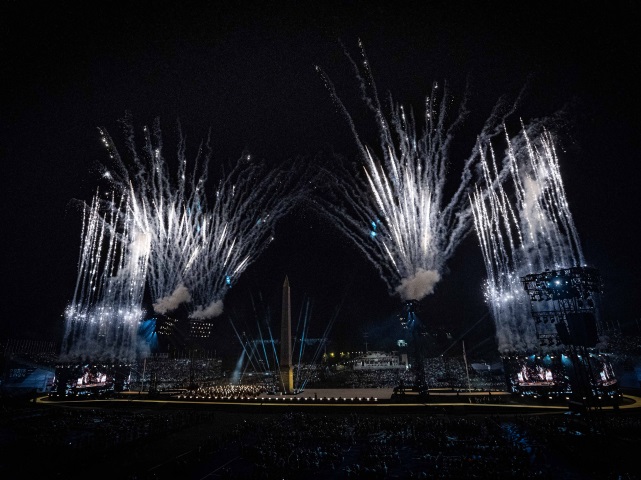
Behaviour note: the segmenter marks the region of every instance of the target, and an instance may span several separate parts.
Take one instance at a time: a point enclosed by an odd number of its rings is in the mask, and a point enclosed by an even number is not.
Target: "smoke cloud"
[[[440,274],[435,270],[425,270],[420,267],[412,277],[401,279],[401,284],[396,288],[396,292],[400,295],[401,299],[405,301],[410,300],[421,300],[426,296],[433,293],[435,285],[440,281]]]
[[[209,319],[217,317],[223,313],[223,300],[218,300],[211,303],[206,307],[199,306],[190,316],[190,318],[195,319]]]
[[[181,283],[169,296],[159,299],[153,306],[155,313],[164,314],[170,311],[172,311],[178,308],[180,304],[190,302],[192,298],[187,288]]]

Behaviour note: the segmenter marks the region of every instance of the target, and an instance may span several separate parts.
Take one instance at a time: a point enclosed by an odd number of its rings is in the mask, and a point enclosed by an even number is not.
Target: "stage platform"
[[[90,403],[94,405],[143,405],[173,408],[214,408],[223,411],[268,412],[286,409],[305,411],[319,411],[346,412],[353,411],[385,414],[418,411],[425,413],[467,414],[536,413],[534,412],[560,413],[572,410],[568,401],[564,399],[533,398],[502,392],[473,391],[431,390],[428,395],[420,395],[416,392],[408,391],[404,394],[395,394],[392,388],[335,388],[331,389],[308,389],[294,395],[270,394],[262,394],[257,397],[220,397],[204,396],[186,392],[171,394],[167,392],[151,395],[146,392],[124,392],[113,398],[97,399],[54,399],[43,397],[37,400],[39,403],[76,404]],[[602,411],[638,409],[641,407],[641,397],[629,393],[622,396],[616,404],[602,404],[591,407]]]
[[[318,388],[310,388],[298,393],[289,395],[283,394],[275,394],[263,393],[258,398],[273,398],[292,397],[324,399],[335,398],[351,399],[364,398],[375,398],[381,401],[391,399],[394,392],[394,388],[334,388],[330,389]]]

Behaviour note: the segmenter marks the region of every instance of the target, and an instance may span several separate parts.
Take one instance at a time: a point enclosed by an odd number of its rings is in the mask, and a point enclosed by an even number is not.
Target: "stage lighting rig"
[[[405,303],[405,312],[408,314],[418,313],[420,305],[418,301],[416,300],[407,300]]]
[[[571,267],[527,275],[521,278],[522,283],[532,302],[549,301],[572,301],[576,310],[579,306],[579,299],[581,304],[593,305],[592,296],[602,291],[602,282],[599,273],[596,269],[588,267]]]
[[[597,323],[595,314],[596,306],[595,299],[602,291],[602,282],[599,273],[596,269],[587,267],[572,267],[546,271],[528,275],[521,278],[522,283],[530,299],[531,311],[541,346],[550,346],[575,344],[584,346],[593,345],[598,332],[602,329]],[[554,337],[554,341],[549,340]]]
[[[408,300],[404,302],[403,311],[402,315],[399,318],[401,324],[404,329],[413,329],[416,327],[417,321],[416,313],[419,311],[419,302],[415,300]]]

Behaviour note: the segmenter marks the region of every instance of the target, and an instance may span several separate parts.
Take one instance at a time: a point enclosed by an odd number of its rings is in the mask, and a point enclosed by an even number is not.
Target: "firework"
[[[143,317],[142,303],[149,258],[149,244],[142,232],[136,230],[131,221],[127,197],[121,198],[117,206],[126,213],[122,216],[115,212],[103,212],[98,193],[85,210],[81,239],[80,258],[78,265],[78,274],[74,296],[65,313],[66,325],[63,343],[63,353],[71,358],[116,359],[133,360],[137,350],[136,336],[139,322]],[[110,203],[116,205],[115,198],[112,193]]]
[[[509,174],[504,182],[497,166],[498,162],[492,149],[482,156],[485,187],[476,189],[471,198],[475,228],[483,255],[487,273],[486,295],[496,326],[498,343],[501,351],[528,350],[538,346],[535,326],[531,314],[530,303],[520,278],[531,273],[585,264],[578,234],[568,204],[563,184],[553,137],[545,129],[534,141],[523,126],[523,133],[519,136],[520,144],[508,139],[506,170]],[[508,194],[508,190],[513,194],[511,198]]]
[[[104,351],[119,357],[135,355],[135,333],[144,314],[143,297],[147,286],[156,313],[164,314],[180,308],[188,309],[189,318],[201,320],[210,319],[222,314],[225,293],[274,238],[275,225],[295,204],[306,182],[305,175],[292,170],[297,162],[289,162],[281,168],[269,169],[265,164],[245,155],[221,175],[211,199],[207,197],[208,168],[212,152],[209,140],[202,142],[193,161],[188,161],[184,139],[181,134],[178,145],[176,176],[171,175],[163,150],[162,137],[158,119],[151,130],[145,127],[142,147],[138,150],[130,118],[125,118],[123,122],[129,159],[125,162],[105,129],[100,130],[110,160],[103,165],[103,178],[108,181],[109,193],[105,196],[97,194],[87,211],[82,237],[77,286],[73,299],[66,312],[67,326],[65,337],[68,352],[73,355],[101,350],[91,346],[97,343],[105,345]],[[116,341],[110,333],[119,332]],[[121,341],[125,331],[128,341]]]
[[[447,263],[472,227],[473,217],[468,198],[481,148],[497,135],[505,118],[514,111],[515,104],[499,101],[478,135],[471,153],[462,162],[462,169],[458,186],[450,187],[447,182],[451,165],[451,148],[456,131],[467,117],[466,98],[462,99],[457,110],[452,108],[453,100],[446,87],[434,82],[426,100],[422,128],[418,125],[413,114],[390,98],[391,114],[385,115],[361,44],[362,60],[359,65],[348,56],[356,69],[365,103],[373,113],[378,129],[378,155],[364,143],[353,120],[326,74],[317,68],[337,105],[349,123],[362,157],[361,171],[351,172],[340,163],[332,167],[329,177],[333,196],[330,200],[318,199],[317,204],[331,220],[363,253],[377,269],[392,295],[398,294],[404,302],[420,300],[432,293],[445,272]]]

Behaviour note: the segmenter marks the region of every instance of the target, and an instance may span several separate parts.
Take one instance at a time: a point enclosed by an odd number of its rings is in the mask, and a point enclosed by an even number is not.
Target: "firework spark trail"
[[[293,165],[289,172],[286,168],[269,170],[262,164],[257,163],[249,157],[245,157],[219,184],[216,194],[216,202],[207,224],[202,256],[195,266],[195,271],[190,286],[197,309],[191,314],[195,318],[207,318],[215,310],[222,307],[222,299],[226,291],[273,240],[275,223],[290,211],[302,189],[298,189],[304,183],[292,173],[297,168]]]
[[[203,234],[202,227],[206,222],[205,184],[208,176],[208,163],[211,152],[208,142],[200,145],[193,167],[189,167],[185,152],[185,141],[181,134],[179,141],[177,157],[178,168],[175,178],[170,174],[167,163],[163,155],[163,144],[159,123],[156,119],[151,132],[146,126],[143,130],[144,140],[141,150],[143,155],[138,154],[133,128],[128,117],[122,121],[126,136],[126,148],[131,162],[126,163],[119,154],[114,142],[105,130],[101,130],[103,141],[108,149],[112,162],[106,168],[105,175],[110,181],[111,187],[128,195],[130,199],[131,221],[148,239],[151,251],[149,271],[147,280],[154,303],[154,310],[160,314],[174,310],[182,303],[191,302],[191,294],[185,285],[195,273],[192,268],[202,253]]]
[[[207,207],[205,185],[207,181],[209,161],[212,155],[209,139],[200,145],[193,169],[188,168],[184,137],[180,138],[178,153],[178,171],[173,184],[162,151],[162,139],[158,122],[155,122],[152,136],[145,128],[144,158],[137,155],[131,126],[127,144],[135,168],[130,174],[118,155],[114,153],[111,157],[119,163],[120,180],[111,177],[123,190],[128,187],[134,200],[134,222],[150,235],[151,248],[149,281],[156,309],[160,314],[173,310],[181,303],[191,302],[191,318],[212,318],[222,313],[222,301],[227,290],[273,239],[275,223],[289,212],[296,202],[296,196],[301,194],[305,176],[292,174],[297,165],[292,161],[282,168],[269,170],[265,164],[246,154],[219,180],[212,208]],[[111,152],[116,152],[112,141],[107,139]]]
[[[67,323],[66,342],[70,354],[103,354],[111,358],[135,357],[137,347],[135,343],[136,329],[145,314],[142,304],[146,284],[151,294],[156,313],[168,313],[183,305],[190,310],[190,317],[197,319],[212,318],[222,313],[224,294],[273,239],[276,222],[293,208],[309,180],[304,171],[296,170],[300,164],[293,160],[281,167],[268,171],[265,165],[245,154],[219,181],[212,208],[207,207],[205,185],[207,181],[209,160],[212,154],[209,141],[202,143],[192,164],[188,164],[184,138],[180,133],[177,158],[178,166],[176,178],[171,176],[164,156],[159,121],[155,122],[152,131],[145,127],[143,146],[139,155],[129,117],[123,119],[130,162],[124,161],[106,130],[101,129],[102,141],[108,150],[110,162],[104,166],[103,178],[108,181],[112,193],[105,198],[97,194],[87,212],[83,230],[76,291],[66,313]]]
[[[136,338],[138,323],[143,313],[140,307],[143,298],[149,251],[145,241],[140,241],[141,232],[132,229],[127,214],[124,218],[111,211],[103,212],[98,192],[84,213],[77,281],[74,296],[65,313],[66,323],[62,355],[70,359],[121,359],[131,360],[135,358],[137,346]],[[123,197],[118,204],[122,210],[127,211],[127,199]],[[113,194],[109,203],[115,204]]]
[[[496,326],[498,343],[501,351],[529,350],[538,346],[534,322],[531,315],[529,298],[521,282],[521,276],[541,271],[585,264],[578,234],[569,207],[564,189],[553,137],[548,131],[544,131],[533,141],[524,126],[520,137],[524,142],[524,148],[520,148],[508,139],[508,159],[511,182],[497,181],[496,159],[492,149],[488,155],[482,155],[482,164],[486,187],[478,187],[471,197],[475,228],[485,263],[487,275],[486,294]],[[506,188],[513,188],[514,200],[510,201]]]
[[[353,174],[342,165],[331,168],[331,187],[335,195],[331,200],[318,199],[317,205],[378,269],[391,294],[398,294],[403,301],[419,300],[431,293],[445,271],[447,262],[473,226],[473,217],[468,198],[474,176],[473,169],[484,146],[499,133],[506,117],[514,112],[519,99],[511,104],[502,99],[497,104],[483,127],[469,156],[464,161],[459,185],[449,199],[445,193],[452,142],[455,134],[467,115],[466,98],[462,100],[456,116],[451,119],[450,110],[452,99],[447,90],[434,83],[426,104],[423,130],[419,131],[412,112],[408,113],[391,99],[392,111],[389,120],[383,112],[367,60],[361,45],[362,63],[358,64],[347,54],[356,71],[364,102],[374,114],[379,133],[380,159],[362,141],[355,124],[328,77],[321,69],[317,68],[336,105],[348,121],[363,159],[364,181],[359,173]]]

